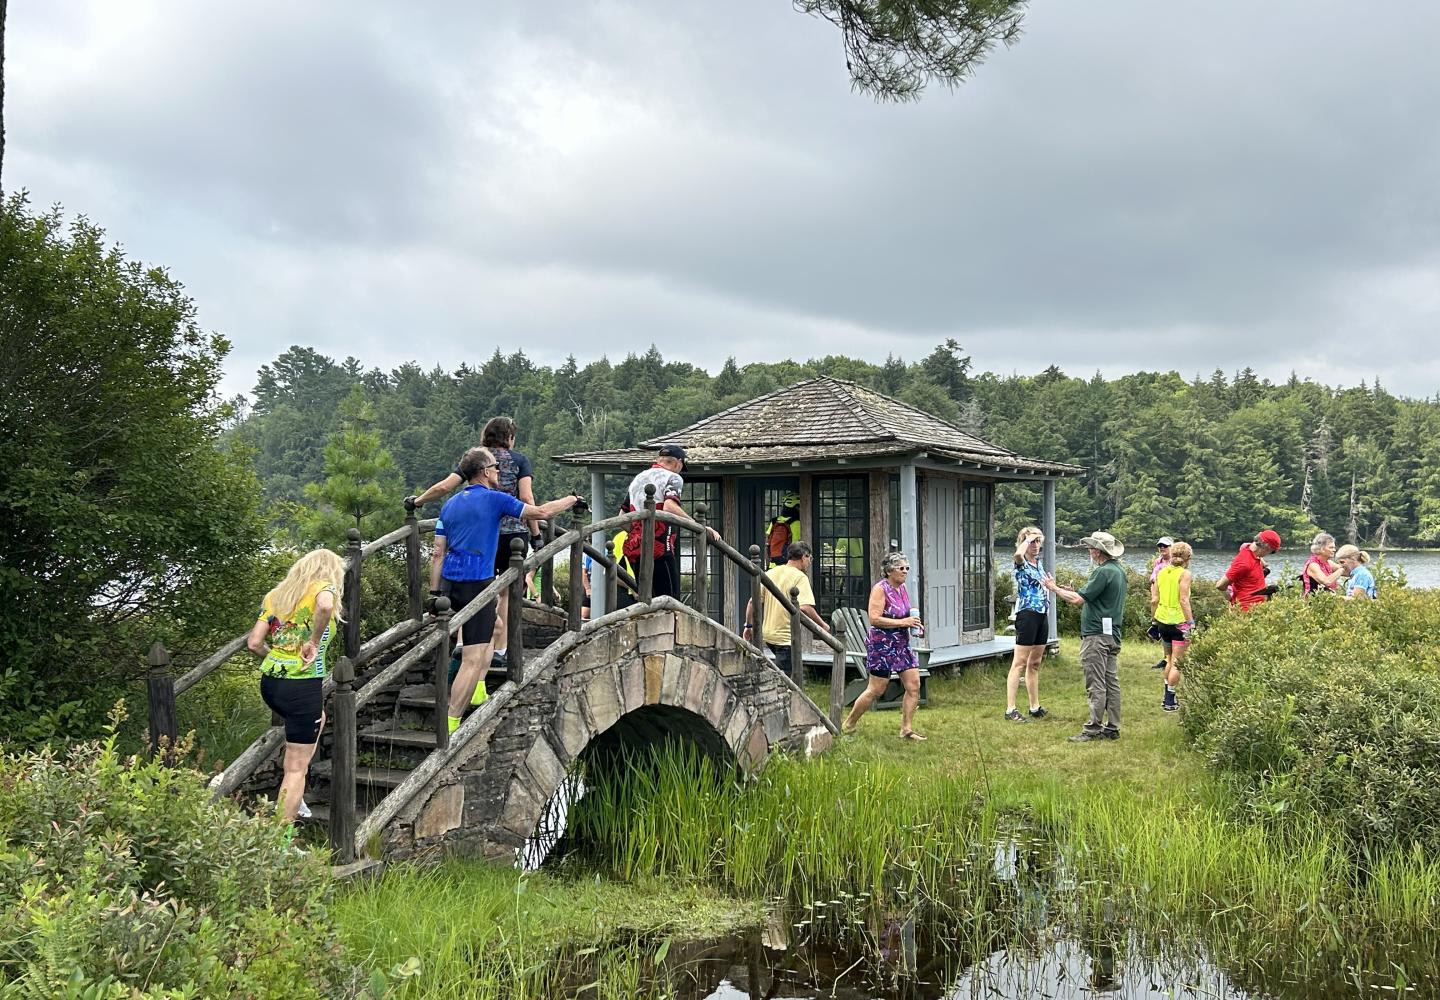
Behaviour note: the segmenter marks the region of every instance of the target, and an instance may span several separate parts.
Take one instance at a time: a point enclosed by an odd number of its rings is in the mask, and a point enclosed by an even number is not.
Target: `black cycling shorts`
[[[318,677],[293,679],[262,675],[260,685],[260,693],[266,705],[283,720],[286,742],[311,745],[317,742],[323,711],[323,678]]]
[[[1172,644],[1177,642],[1184,643],[1188,643],[1188,636],[1183,632],[1178,624],[1157,623],[1160,636],[1163,642]]]
[[[1049,623],[1047,614],[1023,608],[1016,614],[1016,646],[1032,646],[1047,645],[1049,640]]]
[[[496,622],[496,602],[492,601],[463,624],[461,630],[461,645],[481,645],[491,640]],[[494,577],[479,581],[445,581],[453,612],[458,612],[472,601],[493,582]]]
[[[530,536],[525,533],[501,533],[498,537],[498,543],[496,551],[495,568],[496,576],[509,568],[512,541],[519,538],[523,543],[521,550],[522,557],[529,550],[528,540]]]

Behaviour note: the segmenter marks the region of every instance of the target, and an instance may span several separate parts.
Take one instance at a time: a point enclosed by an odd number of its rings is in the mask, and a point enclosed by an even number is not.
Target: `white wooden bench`
[[[866,689],[869,676],[865,666],[866,651],[865,640],[869,625],[867,614],[859,609],[842,607],[832,612],[832,625],[838,627],[843,620],[847,670],[852,666],[858,673],[858,679],[850,681],[846,686],[844,694],[844,704],[849,705]],[[875,709],[900,708],[904,689],[899,679],[892,677],[886,689],[873,705]],[[928,679],[931,672],[922,665],[919,669],[920,679],[920,705],[928,704]]]

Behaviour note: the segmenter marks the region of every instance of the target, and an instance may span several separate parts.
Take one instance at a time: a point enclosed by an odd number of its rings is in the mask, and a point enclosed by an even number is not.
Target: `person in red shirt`
[[[1264,601],[1275,589],[1266,585],[1263,558],[1280,550],[1282,540],[1276,531],[1266,529],[1256,535],[1254,541],[1243,544],[1224,575],[1216,582],[1216,588],[1222,591],[1231,587],[1231,603],[1246,611]]]

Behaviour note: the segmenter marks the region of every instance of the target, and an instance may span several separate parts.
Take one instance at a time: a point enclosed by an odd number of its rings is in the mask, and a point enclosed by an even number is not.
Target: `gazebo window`
[[[697,505],[705,504],[705,524],[718,528],[723,523],[722,484],[720,480],[706,480],[686,479],[681,501],[686,510],[693,515],[697,510]],[[707,547],[708,576],[707,587],[707,608],[695,608],[719,621],[723,613],[725,588],[722,579],[724,558],[717,547]],[[681,531],[678,536],[678,547],[681,570],[681,601],[694,608],[695,536],[691,531]]]
[[[962,531],[963,558],[962,579],[963,606],[962,629],[968,631],[991,627],[992,573],[992,543],[990,527],[991,505],[991,485],[984,483],[966,483],[963,488]]]
[[[814,520],[815,574],[817,609],[827,620],[838,606],[865,608],[871,582],[870,577],[868,543],[869,529],[869,494],[867,476],[844,476],[840,477],[816,477],[813,482],[815,514]]]

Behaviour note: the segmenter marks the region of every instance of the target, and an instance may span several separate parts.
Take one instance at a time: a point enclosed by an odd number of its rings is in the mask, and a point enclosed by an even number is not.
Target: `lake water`
[[[1384,553],[1372,552],[1371,571],[1381,566],[1404,571],[1408,587],[1420,589],[1440,588],[1440,551],[1422,550],[1394,550]],[[1201,579],[1216,579],[1226,571],[1238,548],[1224,550],[1196,549],[1190,567],[1195,576]],[[1284,551],[1266,561],[1274,568],[1270,579],[1290,583],[1298,574],[1309,555],[1308,548],[1303,551]],[[1061,548],[1056,550],[1058,566],[1085,573],[1090,565],[1088,550],[1081,548]],[[1154,549],[1128,550],[1121,562],[1138,571],[1146,567],[1154,557]],[[997,548],[994,555],[997,572],[1011,565],[1014,550]]]

